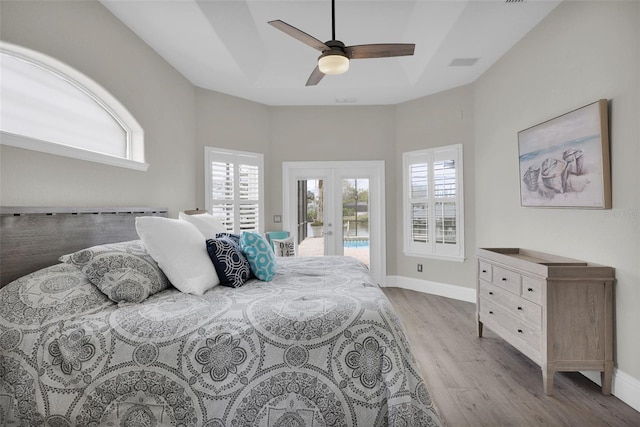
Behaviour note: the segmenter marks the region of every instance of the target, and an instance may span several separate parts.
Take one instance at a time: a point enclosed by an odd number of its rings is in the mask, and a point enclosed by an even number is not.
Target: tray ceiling
[[[319,52],[268,25],[269,20],[280,19],[323,41],[331,39],[331,2],[327,0],[238,0],[230,1],[208,0],[100,0],[104,6],[196,86],[270,105],[322,105],[351,104],[362,105],[395,104],[473,82],[548,14],[561,1],[529,0],[456,0],[370,1],[364,0],[336,1],[336,38],[348,45],[376,43],[416,43],[415,55],[408,57],[352,60],[349,71],[345,74],[325,77],[317,86],[305,87],[305,83],[316,63]]]

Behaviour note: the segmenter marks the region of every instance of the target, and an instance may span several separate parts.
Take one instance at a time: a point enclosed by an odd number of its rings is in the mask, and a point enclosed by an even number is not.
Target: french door
[[[384,202],[384,161],[363,161],[345,162],[283,162],[283,228],[292,234],[297,245],[297,254],[304,256],[343,255],[352,256],[359,259],[368,266],[377,282],[383,285],[386,277]]]

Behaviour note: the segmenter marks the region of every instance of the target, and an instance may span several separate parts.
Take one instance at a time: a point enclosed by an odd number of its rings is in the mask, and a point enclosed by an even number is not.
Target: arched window
[[[144,160],[144,134],[142,128],[123,105],[98,84],[83,74],[63,63],[40,53],[12,44],[0,42],[0,118],[0,143],[27,149],[139,170],[147,170],[148,166]]]

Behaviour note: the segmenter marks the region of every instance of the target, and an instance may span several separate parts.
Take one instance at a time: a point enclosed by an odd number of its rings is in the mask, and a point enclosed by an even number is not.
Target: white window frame
[[[402,154],[403,174],[403,252],[406,256],[410,256],[460,262],[464,262],[464,202],[463,179],[463,147],[461,143],[453,145],[407,152]],[[428,173],[427,177],[428,187],[427,195],[424,199],[428,206],[427,213],[429,227],[427,242],[420,242],[412,240],[411,184],[410,165],[424,163],[428,165]],[[435,220],[436,216],[435,207],[436,203],[444,201],[454,202],[456,215],[456,243],[437,243],[435,237]],[[456,195],[449,198],[435,197],[433,173],[434,163],[442,160],[455,160]]]
[[[264,155],[260,153],[241,151],[207,146],[204,147],[205,173],[205,208],[209,213],[213,214],[212,207],[215,202],[212,199],[212,174],[211,165],[213,161],[230,163],[234,165],[234,189],[239,188],[239,175],[237,165],[241,163],[247,165],[254,165],[258,167],[259,190],[258,209],[258,228],[257,232],[263,233],[265,229],[264,190]],[[241,200],[238,191],[234,191],[234,229],[228,231],[236,233],[240,233],[239,224],[240,224],[238,206],[243,203],[251,203],[251,201]]]
[[[96,152],[77,145],[65,145],[65,141],[50,141],[0,130],[0,144],[83,160],[142,171],[146,171],[149,166],[145,161],[144,154],[144,134],[143,129],[127,109],[114,97],[97,83],[85,75],[60,61],[36,51],[6,42],[0,41],[0,52],[36,66],[69,84],[70,91],[76,90],[81,92],[97,104],[121,126],[124,131],[125,141],[115,141],[119,144],[125,144],[126,155],[123,157]],[[37,122],[32,126],[38,126]]]

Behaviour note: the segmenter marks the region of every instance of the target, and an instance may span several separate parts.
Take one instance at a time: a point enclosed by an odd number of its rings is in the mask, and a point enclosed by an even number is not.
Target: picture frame
[[[520,194],[522,207],[576,208],[592,209],[611,209],[611,182],[608,113],[608,102],[605,98],[518,132]]]

